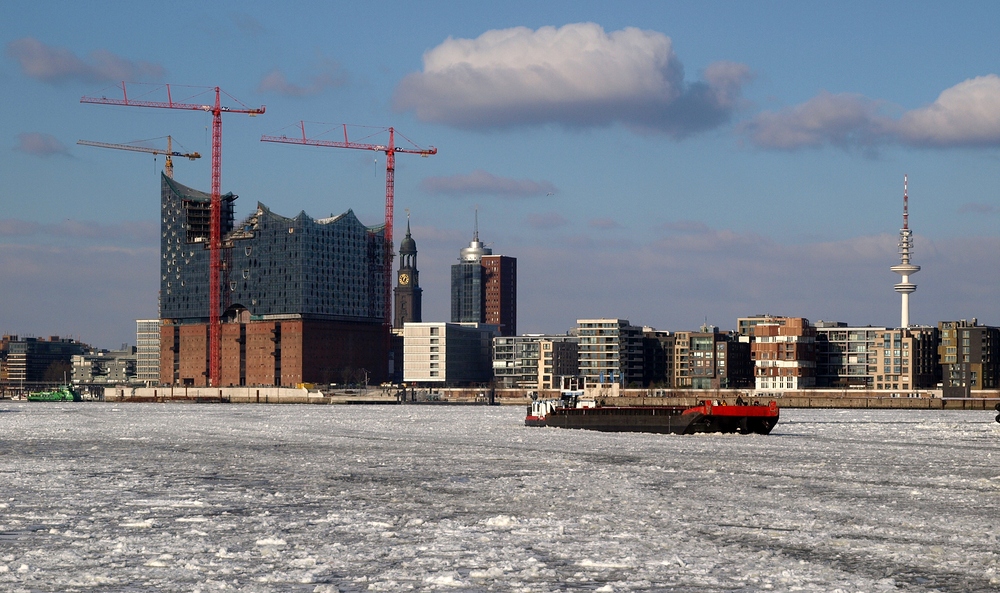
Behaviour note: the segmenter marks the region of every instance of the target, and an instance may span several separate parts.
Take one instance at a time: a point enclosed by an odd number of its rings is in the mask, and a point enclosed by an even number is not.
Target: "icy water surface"
[[[532,591],[810,591],[833,592],[923,591],[968,592],[1000,590],[997,550],[1000,521],[1000,427],[989,412],[786,410],[771,436],[614,434],[524,427],[522,408],[423,406],[304,406],[58,403],[0,403],[0,591]]]

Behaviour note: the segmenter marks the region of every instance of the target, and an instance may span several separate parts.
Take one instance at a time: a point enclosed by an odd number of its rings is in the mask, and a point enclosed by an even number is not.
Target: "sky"
[[[267,107],[264,115],[223,115],[222,190],[237,193],[236,219],[249,215],[260,201],[278,214],[323,217],[351,210],[368,226],[383,222],[386,168],[383,153],[261,142],[261,135],[295,135],[302,120],[311,139],[342,140],[344,123],[353,142],[385,142],[378,130],[392,125],[402,146],[439,149],[434,156],[398,155],[395,178],[395,242],[402,238],[408,212],[417,248],[425,321],[448,321],[450,267],[472,238],[477,212],[479,237],[497,253],[518,258],[518,333],[564,333],[582,318],[612,317],[667,330],[693,330],[706,323],[731,330],[740,316],[766,313],[881,327],[900,324],[900,296],[892,290],[906,174],[917,273],[909,318],[918,325],[971,317],[1000,326],[1000,47],[995,40],[1000,4],[993,2],[505,2],[265,2],[77,3],[9,0],[0,19],[0,297],[0,332],[25,336],[71,336],[107,349],[135,342],[135,319],[157,318],[160,156],[76,145],[80,139],[165,148],[168,133],[176,150],[204,154],[200,160],[175,159],[175,178],[184,185],[211,190],[211,116],[203,112],[84,104],[82,96],[120,98],[123,80],[131,97],[165,102],[167,83],[174,101],[211,102],[215,85],[231,109]]]

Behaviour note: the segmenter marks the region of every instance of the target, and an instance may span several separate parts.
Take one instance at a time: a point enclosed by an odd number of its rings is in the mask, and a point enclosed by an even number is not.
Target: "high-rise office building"
[[[451,322],[456,323],[485,323],[497,326],[501,336],[516,336],[517,280],[516,258],[496,255],[479,240],[477,223],[473,239],[469,246],[461,250],[459,263],[452,266],[451,275]]]
[[[484,323],[499,326],[500,335],[507,336],[516,336],[517,288],[517,262],[516,258],[500,255],[484,255],[481,260],[483,273],[484,311]]]

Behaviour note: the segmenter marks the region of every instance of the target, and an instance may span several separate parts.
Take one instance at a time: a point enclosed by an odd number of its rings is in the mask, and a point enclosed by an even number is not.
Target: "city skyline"
[[[404,207],[412,212],[412,236],[419,244],[424,321],[449,320],[449,271],[479,209],[480,233],[496,251],[518,258],[518,333],[562,333],[579,318],[616,317],[664,329],[693,329],[705,322],[725,328],[740,316],[767,313],[893,327],[900,315],[894,287],[903,174],[908,174],[913,258],[921,265],[920,286],[910,302],[911,324],[970,318],[1000,326],[995,294],[1000,293],[1000,88],[992,29],[1000,10],[993,2],[848,4],[834,6],[704,3],[513,3],[499,8],[447,3],[355,5],[178,2],[167,10],[151,5],[96,12],[84,6],[15,1],[0,29],[0,93],[6,106],[0,121],[0,333],[73,336],[102,348],[135,341],[135,320],[156,316],[159,250],[158,180],[163,159],[74,145],[78,139],[112,142],[173,136],[176,148],[210,154],[209,116],[79,104],[81,95],[111,95],[118,80],[173,84],[177,100],[182,84],[218,85],[243,104],[268,107],[261,117],[230,116],[224,124],[222,191],[239,194],[235,218],[242,219],[261,201],[286,217],[304,211],[314,218],[353,209],[364,225],[382,222],[385,162],[364,153],[266,145],[260,135],[288,133],[298,120],[394,127],[417,144],[439,148],[434,158],[397,161],[395,227],[402,228]],[[209,191],[211,159],[175,160],[175,177],[186,186]],[[463,87],[461,72],[477,84]]]

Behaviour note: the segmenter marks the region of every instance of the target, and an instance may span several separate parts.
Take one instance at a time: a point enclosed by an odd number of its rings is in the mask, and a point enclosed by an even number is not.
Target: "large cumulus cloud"
[[[727,62],[712,63],[705,71],[704,80],[685,84],[683,66],[674,54],[671,39],[659,32],[628,28],[608,33],[595,23],[579,23],[533,30],[525,27],[488,31],[474,39],[448,39],[423,55],[424,70],[404,77],[394,94],[394,107],[400,111],[413,111],[419,119],[471,130],[551,123],[574,127],[599,126],[620,123],[641,131],[656,131],[678,138],[715,127],[729,120],[739,103],[741,90],[750,75],[746,65]]]
[[[887,114],[885,103],[854,94],[834,94],[823,92],[804,103],[776,112],[763,112],[740,127],[753,145],[766,149],[789,150],[830,145],[846,148],[869,148],[884,144],[897,144],[909,146],[938,148],[1000,146],[1000,77],[991,74],[967,80],[943,91],[934,102],[923,107],[904,112],[898,118]]]

